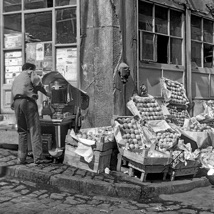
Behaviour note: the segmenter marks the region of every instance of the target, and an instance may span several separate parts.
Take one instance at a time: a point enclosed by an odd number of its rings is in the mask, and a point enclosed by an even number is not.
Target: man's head
[[[36,68],[36,66],[34,64],[30,63],[25,63],[24,65],[23,63],[22,70],[22,71],[27,70],[35,70]]]

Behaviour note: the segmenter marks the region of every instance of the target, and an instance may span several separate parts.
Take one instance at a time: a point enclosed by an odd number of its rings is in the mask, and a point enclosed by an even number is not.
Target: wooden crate
[[[169,170],[169,164],[161,164],[161,160],[160,163],[158,163],[157,158],[151,158],[151,160],[150,162],[148,157],[146,162],[151,164],[149,165],[148,165],[133,161],[128,158],[124,156],[122,156],[119,152],[118,156],[117,169],[117,171],[121,171],[122,160],[128,162],[128,172],[130,176],[133,176],[134,174],[134,170],[141,172],[140,180],[142,181],[146,181],[147,175],[147,174],[152,173],[163,173],[163,180],[165,180],[168,172]],[[152,164],[150,163],[156,163],[157,164]]]
[[[65,148],[64,160],[64,164],[65,164],[93,172],[98,173],[104,172],[104,171],[106,167],[110,168],[110,163],[112,151],[112,149],[107,150],[102,152],[100,151],[94,151],[93,158],[93,160],[89,163],[86,162],[83,157],[80,156],[75,153],[75,150],[76,148],[72,146],[67,144]]]
[[[144,149],[141,154],[136,153],[128,150],[125,150],[119,149],[121,155],[129,160],[134,162],[137,163],[144,165],[167,165],[171,164],[172,160],[171,156],[169,157],[148,157],[148,155],[149,149]]]
[[[176,178],[174,177],[185,176],[190,176],[195,177],[196,173],[197,174],[200,164],[198,161],[187,160],[187,162],[186,166],[184,162],[180,162],[174,167],[170,166],[169,171],[171,181],[172,181]]]
[[[106,151],[110,149],[116,148],[117,147],[116,142],[117,141],[110,141],[106,142],[105,143],[104,138],[101,138],[100,142],[96,142],[95,145],[92,146],[92,149],[95,151],[102,151],[100,152]],[[66,135],[66,140],[64,141],[68,144],[74,146],[72,147],[77,147],[78,143],[78,141],[77,141],[70,136],[71,135]]]

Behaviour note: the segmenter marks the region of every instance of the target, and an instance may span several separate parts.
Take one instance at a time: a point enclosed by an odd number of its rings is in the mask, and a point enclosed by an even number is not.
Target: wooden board
[[[75,153],[75,147],[68,145],[66,145],[65,149],[64,160],[64,164],[76,167],[82,169],[98,173],[104,172],[105,168],[108,167],[108,168],[110,167],[110,163],[112,151],[112,149],[102,152],[98,151],[94,151],[93,160],[89,163],[86,162],[83,157],[80,156]]]
[[[142,154],[138,154],[130,151],[128,150],[124,150],[122,155],[128,159],[134,162],[144,165],[168,165],[172,162],[172,158],[171,157],[167,158],[150,157],[146,156],[148,155],[148,150],[143,150],[143,152]]]
[[[163,173],[163,180],[167,179],[166,178],[166,176],[169,170],[169,165],[144,165],[140,163],[136,162],[132,160],[130,160],[120,154],[118,154],[118,158],[117,171],[121,171],[121,166],[122,160],[127,161],[128,161],[129,173],[130,176],[133,176],[134,174],[134,170],[141,172],[140,180],[142,181],[146,181],[147,174],[152,173]]]
[[[186,163],[181,162],[174,167],[170,167],[169,169],[169,173],[171,176],[171,180],[173,180],[176,178],[174,177],[185,176],[192,175],[194,177],[198,171],[200,164],[198,161],[195,161],[187,160],[187,165],[184,164]]]

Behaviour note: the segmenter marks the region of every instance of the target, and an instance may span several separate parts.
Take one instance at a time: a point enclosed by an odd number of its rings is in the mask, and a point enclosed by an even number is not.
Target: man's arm
[[[37,75],[35,71],[34,70],[31,74],[31,81],[35,89],[35,90],[39,91],[45,95],[49,97],[51,97],[51,94],[45,90],[44,86],[41,81],[40,77]]]
[[[49,97],[51,97],[51,93],[50,93],[45,90],[44,86],[41,82],[36,86],[33,87],[38,91],[39,91],[45,95]]]

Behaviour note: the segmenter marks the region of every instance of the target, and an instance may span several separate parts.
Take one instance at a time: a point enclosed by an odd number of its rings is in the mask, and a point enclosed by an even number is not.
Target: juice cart
[[[40,119],[42,135],[44,136],[51,135],[52,137],[52,145],[48,148],[50,151],[50,147],[55,148],[63,148],[65,145],[65,140],[68,129],[74,129],[75,133],[81,126],[81,110],[87,109],[89,105],[89,96],[83,91],[71,85],[60,73],[56,71],[52,71],[52,72],[45,74],[42,79],[42,83],[47,87],[47,91],[51,92],[51,97],[43,101],[42,115]]]

